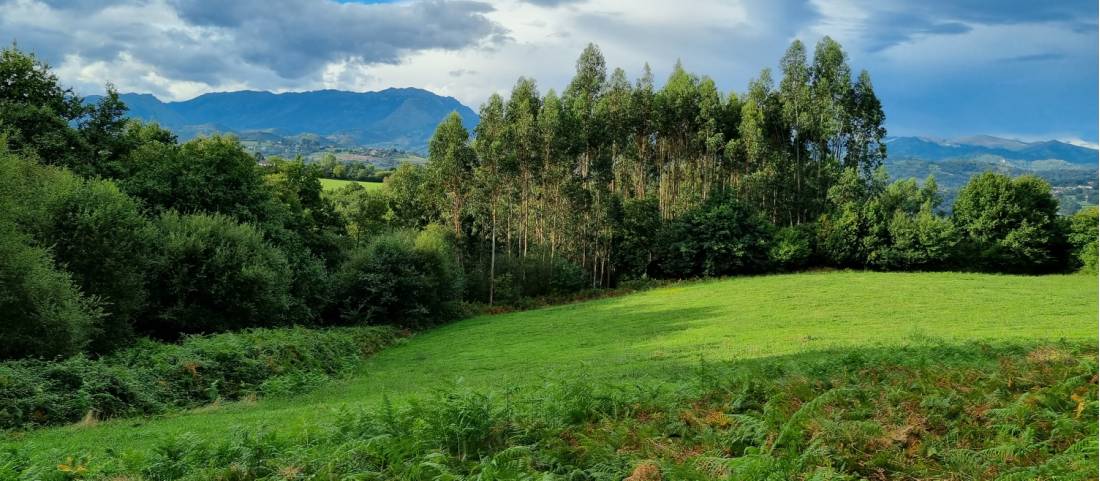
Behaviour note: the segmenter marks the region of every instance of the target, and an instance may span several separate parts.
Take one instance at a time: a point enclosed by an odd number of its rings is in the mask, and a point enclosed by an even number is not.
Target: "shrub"
[[[292,278],[287,259],[281,251],[269,245],[255,228],[218,214],[197,214],[183,215],[168,211],[157,220],[159,234],[156,254],[159,262],[149,289],[151,294],[148,308],[138,325],[142,332],[164,339],[173,339],[184,333],[209,333],[249,327],[272,326],[284,323],[290,303],[289,286]]]
[[[462,290],[463,276],[455,260],[452,243],[442,228],[430,228],[422,232],[400,231],[374,237],[363,247],[354,250],[336,275],[335,286],[335,300],[337,312],[331,317],[338,322],[384,324],[416,328],[429,326],[451,318],[456,311]]]
[[[647,197],[643,199],[630,199],[623,202],[622,224],[616,235],[617,246],[614,251],[614,263],[619,275],[629,278],[643,278],[649,276],[658,252],[658,238],[662,225],[657,198]]]
[[[1076,267],[1086,272],[1097,273],[1098,245],[1098,210],[1095,206],[1078,212],[1070,218],[1069,235],[1068,240],[1073,249]]]
[[[58,362],[23,360],[0,363],[0,428],[24,428],[73,422],[91,414],[98,419],[157,413],[177,408],[195,407],[216,400],[236,400],[260,394],[280,395],[303,391],[350,370],[363,358],[394,342],[398,338],[395,329],[381,327],[357,327],[320,330],[299,328],[281,329],[258,329],[216,335],[187,337],[179,345],[146,341],[95,360],[80,355]]]
[[[660,270],[667,277],[717,276],[733,274],[761,272],[767,268],[772,226],[768,222],[742,205],[731,195],[715,195],[702,204],[669,223],[661,234]]]
[[[90,347],[93,352],[105,352],[133,341],[133,317],[145,307],[146,294],[145,281],[153,264],[152,247],[156,233],[152,225],[143,215],[136,201],[122,193],[110,180],[77,180],[68,184],[60,183],[54,186],[52,195],[43,198],[45,213],[28,220],[30,231],[40,244],[50,246],[53,257],[73,278],[84,294],[99,299],[104,312]]]
[[[494,302],[500,305],[513,305],[525,298],[533,298],[559,296],[576,292],[586,288],[586,273],[577,265],[559,256],[551,257],[546,252],[532,251],[525,257],[498,253],[496,260],[496,268]],[[489,265],[487,259],[482,259],[478,263],[473,263],[467,277],[465,298],[475,301],[484,301],[488,299],[489,281]]]
[[[970,255],[977,261],[975,267],[996,271],[1030,273],[1050,272],[1064,268],[1068,257],[1068,246],[1057,216],[1058,206],[1048,183],[1034,176],[1024,176],[1012,179],[1002,174],[987,172],[974,177],[960,190],[953,209],[953,220],[965,238]]]
[[[800,269],[808,265],[814,252],[813,239],[815,228],[811,223],[797,226],[786,227],[778,230],[772,244],[769,249],[769,258],[773,266],[778,269],[788,271]]]
[[[0,358],[40,357],[47,358],[70,355],[80,351],[87,343],[101,314],[95,300],[83,297],[69,275],[55,267],[53,261],[45,250],[29,245],[29,239],[17,232],[13,224],[0,217],[0,311],[3,317],[3,327],[0,331]]]
[[[957,233],[950,219],[937,216],[927,206],[914,216],[901,211],[896,212],[892,220],[888,225],[887,230],[890,239],[889,244],[882,246],[874,252],[870,260],[875,267],[887,269],[904,270],[926,270],[941,269],[952,265],[955,257],[958,241]]]

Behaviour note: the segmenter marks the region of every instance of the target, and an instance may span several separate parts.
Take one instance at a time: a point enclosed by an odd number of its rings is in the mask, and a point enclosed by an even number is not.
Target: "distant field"
[[[322,178],[320,180],[324,190],[333,190],[338,189],[352,183],[357,183],[363,186],[369,190],[374,190],[383,188],[384,184],[380,182],[371,182],[347,180]]]
[[[213,406],[181,414],[145,420],[129,419],[36,431],[7,440],[6,444],[23,446],[52,460],[63,454],[106,449],[142,451],[157,440],[190,432],[204,438],[223,437],[235,426],[266,426],[277,431],[298,431],[331,418],[341,406],[376,405],[385,397],[398,401],[457,386],[486,390],[535,391],[547,381],[585,375],[593,382],[666,383],[688,382],[703,362],[748,360],[855,347],[884,347],[970,341],[1002,342],[1069,339],[1097,341],[1097,283],[1094,276],[1081,275],[1031,277],[958,273],[908,273],[824,272],[729,279],[683,284],[622,297],[507,314],[471,318],[425,332],[366,361],[353,377],[304,396]]]

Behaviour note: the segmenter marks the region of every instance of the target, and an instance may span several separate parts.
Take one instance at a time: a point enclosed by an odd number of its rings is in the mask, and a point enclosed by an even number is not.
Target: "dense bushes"
[[[1015,346],[967,345],[836,351],[731,366],[705,365],[678,390],[657,386],[594,383],[582,376],[545,383],[537,392],[497,397],[464,391],[440,393],[417,402],[342,412],[324,427],[299,434],[249,430],[210,440],[180,435],[159,441],[148,455],[63,453],[31,459],[18,450],[0,454],[0,479],[37,479],[78,469],[89,478],[181,480],[336,479],[483,480],[550,479],[607,480],[768,480],[791,479],[840,480],[877,479],[1093,479],[1097,461],[1096,346],[1073,345]]]
[[[745,273],[763,272],[768,269],[768,255],[772,234],[770,224],[757,214],[752,212],[730,195],[715,195],[699,206],[669,223],[662,232],[659,242],[661,249],[660,271],[666,276],[675,277],[716,276]]]
[[[1073,249],[1074,261],[1074,266],[1090,273],[1096,273],[1098,260],[1098,210],[1095,206],[1083,210],[1070,218],[1069,234],[1068,240]]]
[[[101,314],[95,301],[82,296],[67,272],[56,269],[46,250],[31,245],[27,239],[17,231],[11,222],[0,218],[0,314],[3,318],[3,327],[0,331],[0,358],[42,357],[49,358],[74,354],[84,348],[94,332]]]
[[[290,304],[290,270],[285,254],[267,243],[256,229],[246,224],[240,224],[225,216],[214,214],[197,214],[183,215],[169,212],[160,216],[157,223],[160,241],[157,250],[159,266],[149,283],[150,299],[138,326],[140,331],[162,338],[173,338],[182,333],[207,333],[249,327],[287,323],[286,314]]]
[[[1052,196],[1049,184],[1035,176],[1025,176],[1014,179],[996,173],[983,173],[970,180],[959,193],[953,209],[953,219],[964,238],[966,249],[987,270],[1033,273],[1056,271],[1065,267],[1067,250],[1066,235],[1059,223],[1057,200]]]
[[[463,287],[463,275],[455,259],[450,240],[442,229],[431,228],[419,233],[411,231],[397,231],[372,238],[366,245],[351,252],[348,259],[334,276],[335,307],[342,322],[352,323],[390,324],[405,327],[426,327],[452,317],[460,300]]]
[[[357,327],[324,330],[294,329],[261,329],[209,336],[187,337],[179,345],[147,341],[96,360],[79,355],[59,362],[32,360],[0,362],[0,429],[18,428],[74,422],[88,416],[99,419],[162,412],[169,409],[192,407],[218,400],[234,400],[256,395],[289,393],[309,387],[331,376],[339,375],[356,365],[360,359],[395,341],[398,337],[393,329],[382,327]]]
[[[43,203],[42,210],[32,219],[27,220],[29,230],[41,245],[48,246],[56,262],[71,274],[75,283],[85,295],[98,300],[104,314],[96,329],[90,348],[96,352],[103,352],[131,343],[134,337],[132,326],[135,317],[145,306],[147,294],[146,277],[154,264],[153,245],[157,237],[152,223],[145,218],[138,203],[121,192],[112,182],[100,180],[65,179],[69,181],[56,184]]]

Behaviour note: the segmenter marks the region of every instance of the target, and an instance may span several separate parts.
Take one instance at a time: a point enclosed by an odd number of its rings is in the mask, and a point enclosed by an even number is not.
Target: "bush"
[[[84,294],[100,299],[104,314],[89,348],[94,352],[105,352],[133,341],[133,317],[145,307],[146,293],[146,279],[153,264],[152,249],[156,233],[154,227],[143,215],[137,202],[124,194],[111,181],[74,179],[74,183],[57,183],[48,198],[43,197],[44,213],[28,220],[29,230],[41,245],[52,246],[51,252],[57,263],[70,273]]]
[[[629,199],[623,202],[622,224],[616,235],[617,246],[614,251],[614,264],[619,275],[628,278],[644,278],[649,276],[658,252],[658,238],[662,225],[658,200],[652,197],[641,199]]]
[[[1076,267],[1086,272],[1097,273],[1098,251],[1098,210],[1095,206],[1081,211],[1070,218],[1069,235],[1068,240],[1073,249],[1074,260]]]
[[[374,237],[365,246],[354,250],[335,276],[335,293],[336,312],[329,318],[337,322],[383,324],[415,328],[426,327],[451,318],[456,311],[462,290],[463,276],[454,256],[452,242],[442,229],[430,227],[423,232],[399,231]]]
[[[494,303],[500,305],[514,305],[526,298],[555,297],[576,292],[586,288],[586,274],[579,266],[559,256],[550,257],[545,253],[532,251],[525,257],[513,256],[498,252],[496,260]],[[478,262],[473,264],[467,275],[465,298],[472,301],[487,301],[490,281],[488,259],[482,259]]]
[[[813,240],[815,229],[811,223],[797,226],[786,227],[778,230],[769,251],[769,258],[773,266],[779,270],[790,271],[802,268],[808,265],[814,253]]]
[[[299,328],[281,329],[258,329],[208,336],[189,336],[179,344],[166,344],[147,341],[95,360],[80,355],[58,362],[25,360],[0,363],[0,428],[25,428],[74,422],[90,414],[99,419],[158,413],[173,409],[193,407],[217,400],[236,400],[260,394],[282,395],[309,389],[356,366],[361,359],[394,342],[398,338],[395,329],[379,327],[356,327],[321,330]]]
[[[83,297],[68,274],[57,269],[46,250],[29,245],[29,239],[17,232],[13,224],[0,217],[0,311],[3,317],[3,327],[0,331],[0,359],[27,357],[53,358],[77,353],[86,345],[101,314],[94,300]]]
[[[974,177],[961,189],[954,204],[953,219],[965,238],[969,256],[976,261],[974,267],[1001,272],[1038,273],[1060,270],[1067,265],[1068,247],[1064,232],[1058,221],[1058,204],[1048,183],[1034,176],[1024,176],[1012,179],[1002,174],[987,172]]]
[[[292,277],[287,260],[283,253],[266,242],[255,228],[235,221],[223,215],[199,214],[181,215],[169,211],[158,218],[159,237],[156,252],[159,263],[149,288],[150,298],[149,306],[139,324],[141,332],[163,339],[173,339],[184,333],[209,333],[251,327],[273,326],[285,323],[290,301],[289,287]]]
[[[870,260],[875,267],[898,270],[930,270],[946,268],[952,265],[957,251],[958,235],[950,219],[937,216],[928,208],[922,208],[919,214],[911,215],[898,210],[888,225],[890,243],[876,250]]]
[[[714,195],[703,204],[669,223],[661,234],[660,270],[666,277],[679,277],[716,276],[760,272],[766,270],[768,263],[768,251],[771,244],[772,226],[764,219],[741,204],[731,195]]]

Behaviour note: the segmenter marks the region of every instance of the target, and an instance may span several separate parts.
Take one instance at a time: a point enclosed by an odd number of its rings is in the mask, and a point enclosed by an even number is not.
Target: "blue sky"
[[[338,2],[323,0],[0,0],[0,33],[50,61],[64,81],[84,93],[100,93],[105,82],[113,82],[120,90],[152,93],[166,100],[186,99],[210,91],[257,89],[279,91],[330,88],[361,90],[414,86],[450,95],[475,108],[494,91],[506,91],[521,74],[535,78],[542,89],[561,89],[569,80],[575,58],[587,42],[599,43],[609,63],[636,77],[648,61],[660,82],[679,58],[693,72],[710,76],[726,91],[741,92],[762,67],[774,68],[787,45],[796,37],[811,46],[826,34],[843,43],[854,71],[867,68],[884,103],[890,134],[950,137],[989,133],[1028,140],[1052,138],[1097,143],[1098,34],[1096,1],[862,0],[697,0],[686,2],[623,0],[443,0],[367,2]]]

